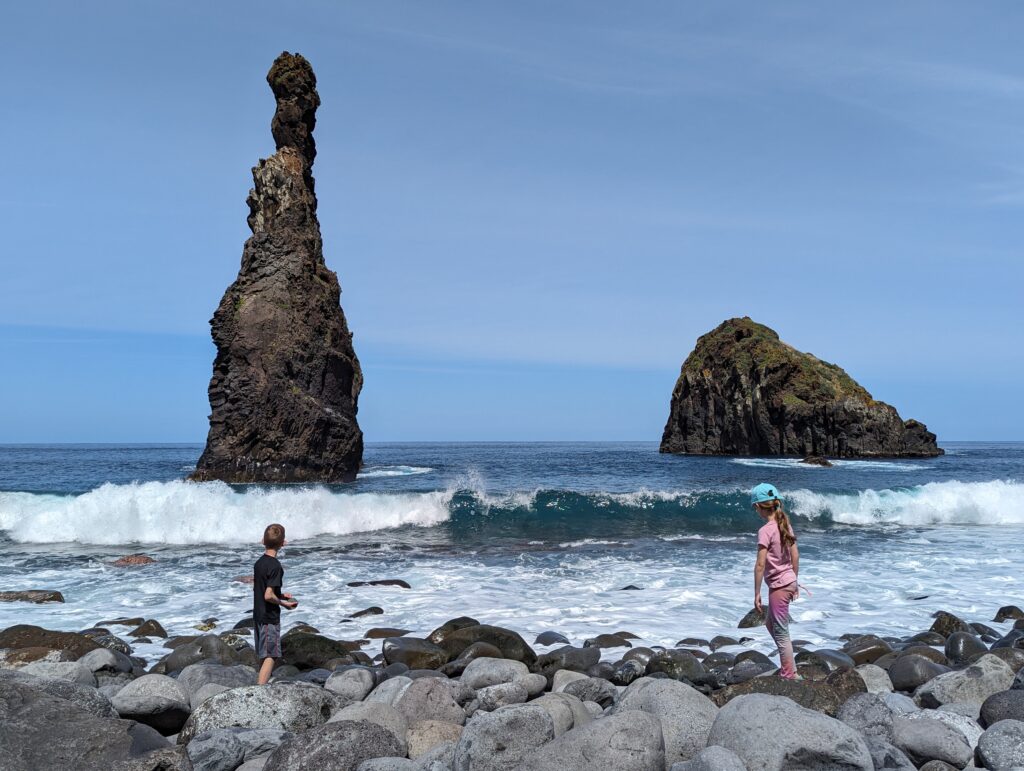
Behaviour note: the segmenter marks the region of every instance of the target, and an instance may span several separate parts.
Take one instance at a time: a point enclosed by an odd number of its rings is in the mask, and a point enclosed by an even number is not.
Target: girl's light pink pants
[[[797,583],[790,584],[770,589],[768,607],[766,615],[766,626],[778,648],[780,659],[780,676],[787,679],[792,679],[796,677],[793,649],[788,627],[790,619],[789,604],[797,594]]]

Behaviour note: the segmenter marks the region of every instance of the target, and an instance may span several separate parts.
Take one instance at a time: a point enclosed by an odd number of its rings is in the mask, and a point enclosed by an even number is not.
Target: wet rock
[[[719,710],[711,700],[686,684],[671,680],[653,680],[645,678],[630,685],[621,695],[613,710],[616,715],[635,710],[652,715],[660,722],[663,734],[666,760],[668,764],[688,760],[694,756],[707,745],[709,732]]]
[[[410,759],[419,759],[438,746],[447,742],[457,743],[461,736],[463,729],[461,725],[435,720],[424,720],[417,722],[410,727],[408,733],[408,755]]]
[[[627,648],[631,648],[632,644],[626,639],[610,634],[601,634],[595,637],[585,640],[584,647],[613,648],[623,647]]]
[[[1017,606],[1013,605],[1008,605],[1002,607],[997,611],[993,620],[995,622],[1000,623],[1007,620],[1017,620],[1024,619],[1024,610]]]
[[[183,670],[187,666],[205,661],[225,665],[246,664],[255,665],[255,654],[250,649],[248,653],[237,651],[216,635],[205,635],[181,644],[150,669],[152,673],[169,674]]]
[[[619,591],[639,591],[643,588],[632,584],[622,587]]]
[[[553,741],[527,754],[519,767],[525,771],[549,771],[554,768],[563,771],[588,771],[597,767],[627,771],[663,771],[667,766],[661,727],[658,720],[650,715],[639,711],[629,711],[602,718],[563,734]],[[461,771],[457,764],[456,771]]]
[[[919,643],[927,646],[940,645],[944,645],[945,641],[945,636],[932,631],[919,633],[907,639],[907,642],[914,643]]]
[[[376,606],[371,606],[369,607],[351,614],[346,618],[356,619],[372,615],[380,615],[384,613],[383,608]]]
[[[714,651],[722,647],[739,645],[739,641],[731,636],[719,635],[712,638],[709,645],[712,651]]]
[[[6,769],[109,769],[154,750],[167,748],[167,741],[151,728],[132,721],[97,717],[90,711],[66,699],[57,697],[9,679],[0,679],[0,744],[3,753],[0,762]]]
[[[840,721],[818,712],[801,707],[788,699],[766,694],[755,693],[734,698],[719,711],[709,733],[708,744],[722,746],[732,751],[742,759],[749,769],[762,769],[766,771],[783,771],[798,766],[804,768],[838,768],[874,771],[874,764],[867,746],[858,732]]]
[[[217,354],[208,391],[211,410],[207,444],[191,478],[202,481],[216,479],[234,483],[271,482],[353,482],[362,460],[363,438],[355,416],[363,377],[340,301],[338,278],[325,264],[312,173],[315,150],[312,134],[319,100],[313,70],[303,57],[285,52],[276,59],[267,76],[277,104],[271,127],[277,151],[252,169],[254,186],[248,195],[250,237],[245,244],[238,276],[225,293],[210,323]]]
[[[518,633],[504,628],[481,624],[473,626],[465,626],[444,634],[441,642],[437,644],[447,652],[449,659],[456,658],[469,646],[478,642],[486,642],[498,648],[504,658],[520,661],[531,667],[537,662],[537,656]]]
[[[405,755],[404,749],[390,732],[371,722],[338,721],[309,730],[282,743],[270,756],[263,771],[292,771],[296,769],[309,769],[313,771],[356,771],[360,764],[369,759]]]
[[[598,663],[588,668],[584,674],[588,676],[607,680],[609,681],[614,671],[614,666],[611,662],[603,661],[599,661]]]
[[[1003,720],[989,727],[979,739],[976,756],[984,768],[1010,771],[1024,765],[1024,721],[1014,720]]]
[[[537,671],[551,679],[558,670],[569,670],[577,672],[584,672],[599,661],[601,656],[600,649],[594,648],[578,648],[571,646],[565,646],[541,655],[537,660]]]
[[[699,659],[691,653],[677,649],[671,649],[657,652],[651,659],[646,670],[648,674],[662,672],[676,680],[688,680],[693,681],[705,674],[705,670]]]
[[[1014,629],[992,644],[991,649],[993,650],[1003,648],[1024,648],[1024,630]]]
[[[848,654],[844,652],[830,649],[819,649],[815,651],[804,651],[798,654],[797,661],[803,661],[816,660],[825,664],[829,671],[835,671],[839,669],[854,669],[856,666],[856,661]]]
[[[4,591],[0,592],[0,602],[27,602],[36,604],[51,603],[64,603],[65,600],[61,592],[53,590],[26,590],[24,591]]]
[[[471,688],[478,689],[494,685],[511,682],[529,674],[529,670],[526,665],[518,661],[490,658],[479,658],[474,660],[467,666],[462,675],[462,681]]]
[[[143,553],[138,553],[120,557],[110,564],[115,567],[123,567],[145,565],[155,563],[155,559]]]
[[[775,666],[774,661],[766,655],[756,650],[746,650],[737,654],[735,658],[735,664],[749,660],[762,664]]]
[[[949,763],[959,770],[971,760],[973,753],[964,735],[958,730],[940,721],[923,718],[919,719],[895,718],[893,726],[893,743],[905,753],[918,767],[929,761],[940,760]]]
[[[897,659],[912,655],[921,656],[941,665],[948,666],[950,662],[945,656],[943,652],[938,651],[931,647],[922,645],[913,645],[900,650],[897,655]]]
[[[550,714],[542,707],[530,705],[516,705],[489,712],[478,712],[464,728],[455,751],[453,771],[515,771],[524,768],[524,759],[532,751],[554,739],[554,726]]]
[[[677,642],[676,647],[697,647],[710,648],[710,641],[701,638],[687,637]]]
[[[186,744],[195,736],[206,731],[228,727],[266,728],[289,731],[303,731],[325,723],[331,715],[334,703],[331,694],[319,686],[301,683],[272,683],[265,686],[252,686],[232,689],[211,698],[199,706],[189,717],[178,736],[178,744]]]
[[[380,579],[382,580],[360,581],[347,582],[347,586],[353,588],[366,586],[377,587],[392,587],[406,589],[412,589],[409,583],[401,579]]]
[[[640,661],[632,660],[623,660],[614,665],[613,671],[610,680],[614,685],[627,686],[645,674],[647,668]]]
[[[887,642],[876,637],[864,637],[850,643],[842,649],[853,661],[855,665],[868,664],[872,663],[884,655],[892,652],[892,648]]]
[[[982,726],[988,727],[1002,720],[1010,720],[1024,721],[1024,690],[1008,690],[995,693],[985,699],[981,706],[980,715],[980,721]]]
[[[774,671],[777,668],[772,664],[766,664],[757,662],[750,660],[746,660],[737,664],[728,671],[725,677],[725,684],[737,684],[742,683],[768,672]]]
[[[738,628],[752,628],[762,626],[765,624],[766,612],[763,610],[759,612],[755,609],[751,609],[739,622],[737,625]]]
[[[452,633],[460,629],[479,625],[479,621],[470,617],[464,616],[449,620],[431,632],[426,639],[434,643],[439,645]]]
[[[407,739],[409,723],[404,714],[391,705],[380,702],[365,701],[351,704],[336,712],[327,723],[362,721],[374,723],[390,733],[397,741],[401,750],[399,754],[403,756],[407,754]]]
[[[998,639],[1001,635],[1000,633],[991,627],[985,624],[977,622],[971,622],[970,625],[979,638],[986,642],[992,642]]]
[[[563,635],[559,633],[550,631],[540,633],[535,640],[535,645],[539,645],[548,646],[558,644],[570,645],[570,641]]]
[[[407,637],[385,638],[382,648],[385,662],[389,664],[402,663],[413,669],[436,669],[444,665],[449,660],[449,652],[425,639]]]
[[[364,636],[368,639],[384,639],[392,637],[402,637],[406,635],[411,634],[411,630],[406,630],[398,628],[391,628],[387,627],[383,628],[374,627],[369,629]]]
[[[551,691],[555,693],[562,693],[569,683],[589,678],[586,674],[569,670],[559,670],[553,675],[552,682]]]
[[[938,633],[947,638],[955,632],[965,632],[969,634],[973,634],[973,629],[965,622],[953,614],[943,611],[939,611],[934,614],[935,620],[931,626],[930,631]]]
[[[803,707],[834,716],[842,704],[855,694],[867,692],[864,682],[854,670],[838,670],[821,681],[797,681],[787,680],[777,677],[756,677],[743,683],[732,685],[715,692],[711,696],[712,701],[720,707],[739,696],[756,693],[787,697]]]
[[[815,455],[811,455],[804,458],[800,461],[801,464],[812,465],[823,467],[832,467],[833,465],[827,458]]]
[[[160,623],[155,620],[151,619],[144,622],[132,631],[128,632],[128,636],[139,638],[144,637],[157,637],[166,638],[168,635]]]
[[[301,670],[323,668],[332,661],[338,658],[351,663],[349,653],[360,648],[358,643],[331,639],[319,634],[292,630],[281,638],[283,661],[297,667]]]
[[[419,720],[439,720],[462,725],[465,721],[465,711],[456,703],[451,690],[446,683],[434,678],[421,678],[414,681],[397,696],[393,703],[394,707],[406,717],[407,721],[412,722]]]
[[[946,703],[957,702],[981,703],[994,693],[1009,689],[1013,681],[1014,674],[1004,662],[992,655],[984,655],[966,669],[944,673],[921,685],[914,693],[914,699],[920,706],[934,708]]]
[[[900,691],[913,691],[936,677],[949,671],[947,667],[938,664],[920,655],[913,654],[899,657],[890,667],[888,673],[894,688]]]
[[[483,642],[477,642],[465,649],[457,658],[440,668],[441,672],[450,677],[456,677],[462,674],[470,662],[478,658],[503,658],[500,650],[491,644]]]
[[[979,655],[987,652],[987,646],[973,634],[965,632],[955,632],[947,638],[944,649],[945,655],[951,664],[956,667],[965,665]]]
[[[563,693],[579,698],[582,702],[592,701],[605,708],[613,704],[618,696],[616,688],[609,682],[600,678],[588,677],[568,683],[563,689]]]
[[[76,633],[50,631],[37,626],[21,624],[10,627],[0,632],[0,649],[22,649],[33,648],[42,651],[36,658],[44,657],[46,651],[60,651],[66,653],[69,660],[74,660],[91,651],[101,647],[90,638]]]

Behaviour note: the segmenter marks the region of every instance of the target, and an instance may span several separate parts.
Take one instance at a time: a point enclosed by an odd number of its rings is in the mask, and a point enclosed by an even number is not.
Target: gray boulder
[[[508,682],[485,687],[477,691],[477,698],[471,705],[470,711],[492,711],[504,706],[523,703],[527,701],[529,694],[525,687],[517,682]]]
[[[890,692],[894,690],[893,683],[887,671],[874,664],[862,664],[854,669],[864,681],[868,693],[875,693]]]
[[[464,727],[457,724],[441,721],[425,720],[414,723],[409,729],[407,735],[408,755],[410,759],[418,759],[425,756],[438,746],[444,744],[450,744],[454,748],[461,736]]]
[[[589,771],[593,769],[614,769],[618,771],[663,771],[667,768],[664,744],[660,723],[654,716],[638,710],[630,710],[600,719],[567,733],[527,755],[519,767],[525,771]]]
[[[411,722],[422,720],[440,720],[461,725],[465,723],[465,712],[456,702],[449,687],[441,679],[428,677],[414,680],[394,701],[394,706]]]
[[[151,669],[151,673],[164,674],[179,672],[190,665],[205,661],[227,665],[255,663],[255,653],[250,649],[236,650],[219,636],[210,634],[201,636],[190,642],[178,646]]]
[[[893,743],[902,750],[916,765],[920,766],[929,761],[938,760],[948,763],[960,770],[972,759],[972,750],[962,732],[941,721],[927,718],[912,719],[904,718],[895,718],[893,726]]]
[[[989,727],[983,734],[979,741],[976,754],[978,762],[986,768],[996,771],[1014,771],[1018,768],[1024,766],[1024,721],[1012,720],[1003,720]]]
[[[588,677],[584,679],[575,680],[567,684],[562,692],[576,697],[585,702],[590,701],[597,702],[603,709],[613,704],[618,696],[618,691],[610,682],[601,678]]]
[[[1014,673],[1006,663],[990,653],[982,656],[973,664],[965,669],[944,673],[920,686],[914,693],[914,699],[920,706],[934,708],[946,703],[957,702],[981,703],[992,694],[1009,689],[1014,680]]]
[[[220,729],[199,734],[189,743],[186,749],[190,760],[195,771],[233,771],[244,762],[244,747],[232,731],[225,729]]]
[[[529,669],[525,664],[519,661],[483,657],[472,660],[466,667],[462,674],[462,682],[475,690],[495,685],[511,682],[529,674]]]
[[[408,722],[404,714],[391,705],[379,702],[364,701],[351,704],[341,709],[330,718],[329,723],[344,721],[354,722],[363,721],[375,723],[391,733],[396,738],[400,747],[405,748],[407,743]],[[401,755],[407,754],[404,750]]]
[[[119,716],[111,704],[110,699],[96,689],[73,681],[39,677],[12,670],[0,670],[0,681],[14,681],[49,695],[68,700],[97,717],[106,718],[115,718]]]
[[[523,685],[526,689],[529,696],[532,697],[537,696],[544,692],[547,687],[547,680],[543,675],[533,673],[520,677],[516,678],[515,682]]]
[[[39,677],[65,680],[93,687],[97,687],[97,681],[92,669],[78,661],[34,661],[21,668],[21,672]]]
[[[207,683],[191,696],[190,701],[190,706],[193,712],[201,704],[210,698],[221,693],[232,690],[225,686],[214,683]]]
[[[982,728],[975,719],[952,711],[927,709],[905,716],[909,719],[928,719],[937,720],[959,731],[964,737],[973,752],[983,732]]]
[[[230,689],[255,685],[257,681],[257,671],[251,667],[244,665],[225,665],[214,662],[202,662],[187,666],[181,670],[177,678],[178,683],[188,696],[191,707],[195,709],[199,703],[194,698],[205,685],[214,684]]]
[[[398,698],[404,693],[406,689],[412,685],[414,679],[401,675],[397,675],[389,678],[374,688],[365,698],[366,701],[378,702],[393,705]]]
[[[614,714],[621,714],[631,711],[640,711],[654,716],[659,720],[663,737],[665,756],[668,764],[691,759],[707,746],[709,733],[719,710],[708,698],[688,685],[674,680],[644,678],[636,681],[625,689],[613,709]]]
[[[538,747],[554,739],[554,729],[551,717],[545,709],[530,705],[515,705],[490,712],[479,712],[467,723],[456,746],[452,771],[515,771],[523,767],[522,763],[525,756]]]
[[[916,767],[901,749],[896,747],[888,740],[880,736],[866,736],[865,741],[874,764],[875,771],[916,771]]]
[[[363,761],[357,768],[357,771],[419,771],[419,765],[412,760],[406,758],[394,757],[382,757]]]
[[[294,771],[299,768],[305,771],[355,771],[364,761],[375,758],[398,757],[404,754],[403,749],[392,734],[377,724],[365,721],[339,721],[312,729],[284,741],[270,756],[263,771]]]
[[[325,682],[324,688],[350,701],[361,701],[375,688],[375,679],[373,673],[367,668],[352,668],[332,673]]]
[[[67,700],[47,694],[12,680],[0,680],[0,763],[6,771],[35,771],[39,769],[74,769],[78,771],[106,771],[150,751],[167,748],[167,741],[150,727],[128,720],[101,718]]]
[[[178,744],[187,744],[195,735],[218,728],[234,727],[265,728],[292,731],[303,731],[324,724],[331,716],[334,704],[331,694],[320,687],[311,684],[286,682],[267,685],[238,688],[216,695],[204,702],[189,716],[178,737]]]
[[[892,711],[894,715],[905,715],[920,711],[920,707],[910,697],[900,693],[885,693],[879,695],[886,704]]]
[[[122,718],[136,720],[152,727],[165,735],[171,735],[180,731],[190,713],[189,699],[188,695],[175,680],[164,675],[150,674],[133,681],[120,690],[111,701],[114,708]]]
[[[543,707],[553,719],[555,737],[557,737],[568,731],[591,722],[593,717],[581,701],[576,697],[563,693],[549,693],[531,701],[529,705]]]
[[[84,666],[94,673],[101,671],[131,673],[134,666],[129,656],[120,651],[101,648],[90,651],[78,659],[78,663]]]
[[[452,771],[456,742],[452,741],[447,741],[439,744],[416,760],[416,771]]]
[[[723,746],[737,754],[749,768],[776,771],[795,769],[840,768],[852,771],[874,771],[874,764],[864,740],[857,731],[838,720],[821,713],[801,707],[790,699],[766,694],[750,694],[736,697],[720,709],[708,736],[708,744]]]
[[[585,673],[565,669],[559,670],[552,675],[552,683],[551,692],[563,692],[568,685],[573,682],[589,678]]]
[[[888,669],[888,674],[895,690],[911,692],[936,677],[949,671],[948,668],[921,655],[915,654],[909,654],[897,658]]]
[[[671,766],[669,771],[747,771],[747,767],[737,755],[724,747],[716,746],[710,746],[700,752],[692,760],[675,763]]]
[[[866,736],[875,736],[883,738],[891,742],[893,737],[893,724],[895,717],[894,713],[882,698],[876,694],[866,693],[854,695],[842,705],[837,713],[837,719]]]

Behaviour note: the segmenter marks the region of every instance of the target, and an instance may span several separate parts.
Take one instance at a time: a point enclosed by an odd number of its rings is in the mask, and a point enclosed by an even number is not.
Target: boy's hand
[[[285,592],[282,592],[281,597],[282,597],[289,600],[293,599],[293,595],[289,593]]]
[[[280,603],[281,606],[289,610],[294,609],[298,605],[297,601],[291,600],[285,600]]]

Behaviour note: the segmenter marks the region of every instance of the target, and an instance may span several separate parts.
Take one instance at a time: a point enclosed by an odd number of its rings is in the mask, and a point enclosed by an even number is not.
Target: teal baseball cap
[[[776,487],[768,483],[761,483],[752,489],[750,498],[752,505],[760,503],[766,503],[779,498]]]

